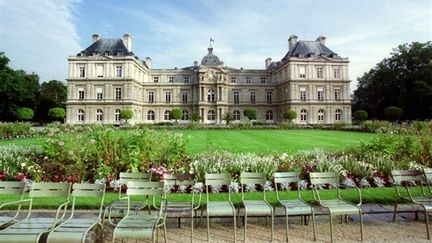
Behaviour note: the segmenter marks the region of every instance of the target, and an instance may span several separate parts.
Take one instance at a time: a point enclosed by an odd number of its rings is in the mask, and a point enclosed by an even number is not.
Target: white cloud
[[[73,23],[74,19],[74,9],[79,2],[75,0],[64,1],[48,0],[35,0],[30,1],[20,0],[8,1],[0,0],[3,13],[1,22],[2,26],[2,33],[0,33],[3,45],[3,50],[7,56],[11,59],[11,67],[18,69],[22,69],[28,72],[36,72],[41,78],[41,82],[53,79],[64,81],[67,76],[67,57],[79,52],[82,49],[78,43],[79,37]]]

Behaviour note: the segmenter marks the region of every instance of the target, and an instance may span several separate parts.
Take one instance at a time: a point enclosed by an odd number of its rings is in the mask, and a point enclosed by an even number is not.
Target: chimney
[[[194,63],[193,61],[194,67],[198,67],[198,63],[199,65],[198,61],[194,61]]]
[[[94,43],[100,39],[101,39],[101,36],[97,33],[96,33],[92,35],[92,43]]]
[[[145,62],[149,69],[151,69],[152,63],[152,59],[150,57],[146,57],[145,60]]]
[[[265,58],[265,67],[267,70],[270,66],[272,62],[272,59],[271,58],[267,58],[266,60]]]
[[[320,35],[316,40],[316,41],[321,43],[321,44],[325,45],[326,37]]]
[[[122,38],[123,43],[130,52],[132,52],[132,36],[130,34],[126,33],[125,33]]]
[[[295,35],[291,35],[289,39],[288,38],[289,46],[289,51],[292,51],[294,48],[296,46],[298,37]]]

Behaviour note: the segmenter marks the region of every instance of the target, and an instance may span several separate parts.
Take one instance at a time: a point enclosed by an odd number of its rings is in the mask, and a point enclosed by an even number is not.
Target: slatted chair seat
[[[248,216],[259,216],[266,215],[271,216],[273,211],[273,210],[272,206],[267,203],[263,201],[257,200],[248,200],[243,202],[243,205],[245,209],[248,213]]]
[[[289,215],[307,215],[311,214],[312,210],[312,207],[308,204],[306,203],[302,200],[296,199],[292,199],[294,200],[280,200],[279,202],[287,211],[285,212]]]
[[[332,200],[327,202],[326,200],[321,200],[321,205],[325,207],[329,210],[331,214],[335,215],[339,215],[356,214],[360,213],[360,209],[358,207],[343,200]]]
[[[234,213],[235,215],[235,208],[232,202],[225,202],[219,201],[221,202],[211,202],[207,203],[207,209],[208,213],[206,213],[210,216],[232,216]]]

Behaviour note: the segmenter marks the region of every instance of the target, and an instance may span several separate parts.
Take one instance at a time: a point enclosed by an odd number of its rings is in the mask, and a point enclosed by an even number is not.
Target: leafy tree
[[[48,114],[48,115],[52,120],[57,121],[63,121],[64,118],[66,114],[65,109],[61,107],[56,107],[49,109]]]
[[[66,85],[62,82],[57,80],[50,80],[52,81],[42,83],[40,87],[40,96],[38,101],[38,105],[36,113],[37,119],[44,121],[48,121],[50,117],[48,116],[48,112],[50,108],[56,107],[60,107],[65,108],[65,104],[67,97],[67,89]]]
[[[360,122],[365,121],[368,117],[368,113],[364,110],[360,109],[360,110],[355,111],[353,115],[354,115],[355,120],[360,121]]]
[[[197,112],[195,112],[191,114],[191,120],[194,122],[198,122],[201,118],[200,114]]]
[[[230,124],[228,123],[232,120],[232,116],[230,112],[225,112],[223,115],[223,120],[227,123],[225,124]]]
[[[176,124],[178,120],[181,119],[182,115],[182,111],[178,108],[175,108],[171,110],[170,113],[171,118],[175,120]]]
[[[394,106],[390,106],[385,109],[384,112],[385,117],[389,120],[396,121],[394,120],[399,120],[401,118],[403,114],[403,110],[401,108]]]
[[[251,122],[251,120],[255,120],[256,118],[256,110],[254,109],[245,109],[243,112],[244,116],[246,116]]]
[[[128,124],[128,120],[132,118],[134,114],[133,111],[126,109],[122,110],[120,112],[120,118],[125,120],[125,123]]]
[[[297,118],[297,114],[296,112],[292,110],[287,110],[289,111],[285,111],[283,114],[284,119],[289,120],[287,121],[292,122],[292,120],[296,119]]]
[[[19,120],[31,120],[33,118],[34,114],[33,110],[30,108],[26,107],[22,107],[22,108],[17,109],[16,114],[16,118]]]

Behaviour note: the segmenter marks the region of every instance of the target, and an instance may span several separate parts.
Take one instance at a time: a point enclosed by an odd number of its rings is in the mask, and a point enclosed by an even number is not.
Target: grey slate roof
[[[205,56],[203,58],[201,62],[201,65],[212,66],[216,66],[221,65],[221,62],[217,56],[212,53],[213,49],[212,47],[209,47],[208,50],[209,53]]]
[[[331,58],[336,57],[337,57],[337,54],[332,51],[323,44],[317,41],[298,41],[296,45],[293,49],[293,50],[289,51],[282,60],[284,60],[289,57],[297,57],[301,56],[305,57],[314,56],[322,56]]]
[[[121,39],[99,39],[87,48],[80,53],[79,52],[78,56],[83,55],[93,55],[94,53],[99,54],[115,56],[133,56],[134,54],[128,50]]]

